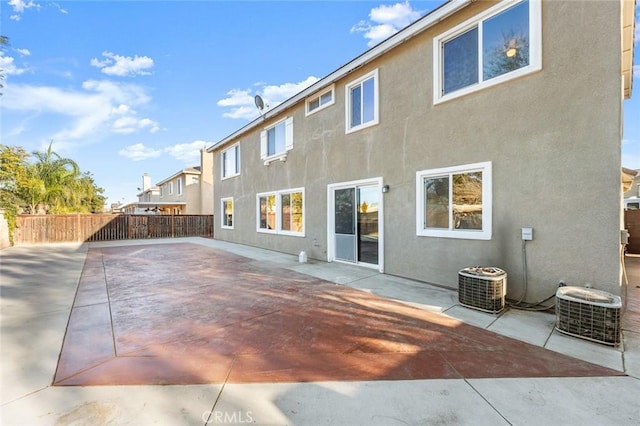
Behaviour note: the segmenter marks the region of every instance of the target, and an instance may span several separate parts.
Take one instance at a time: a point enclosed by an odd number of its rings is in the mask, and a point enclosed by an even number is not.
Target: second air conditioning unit
[[[621,311],[622,303],[620,297],[601,290],[574,286],[559,287],[556,293],[556,329],[563,333],[584,339],[615,346],[620,345],[621,325]]]
[[[494,267],[473,267],[460,270],[458,274],[459,294],[459,301],[461,305],[486,312],[496,314],[501,312],[505,307],[505,300],[507,281],[507,273],[501,269]]]

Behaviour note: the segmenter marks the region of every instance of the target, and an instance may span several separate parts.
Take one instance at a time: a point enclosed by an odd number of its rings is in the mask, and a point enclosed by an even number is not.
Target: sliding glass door
[[[379,225],[381,218],[381,191],[378,183],[354,185],[333,188],[333,234],[330,238],[334,240],[334,248],[333,259],[354,263],[359,263],[377,266],[379,262],[380,243],[379,234]]]

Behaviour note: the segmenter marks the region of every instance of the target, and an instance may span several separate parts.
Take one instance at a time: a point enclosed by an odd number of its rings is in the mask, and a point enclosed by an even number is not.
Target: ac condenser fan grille
[[[459,281],[459,303],[464,306],[495,314],[501,312],[505,306],[505,301],[507,274],[503,271],[497,268],[478,268],[466,268],[460,271],[458,275]]]
[[[621,298],[598,290],[576,287],[560,287],[556,294],[556,329],[566,334],[585,339],[614,346],[620,344],[621,312]]]

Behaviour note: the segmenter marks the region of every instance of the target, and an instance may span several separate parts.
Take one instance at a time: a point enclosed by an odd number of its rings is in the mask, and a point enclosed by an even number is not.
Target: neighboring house
[[[149,176],[145,173],[143,177],[143,183],[142,192],[138,194],[138,202],[127,204],[123,209],[124,213],[131,214],[145,214],[178,215],[188,214],[201,215],[213,215],[213,155],[201,149],[201,161],[199,166],[186,168],[159,182],[156,186],[151,186]]]
[[[624,208],[627,209],[633,209],[635,210],[640,209],[640,170],[635,170],[624,168],[622,169]]]
[[[142,187],[138,188],[139,192],[137,195],[138,201],[133,203],[128,203],[120,207],[120,212],[127,214],[159,214],[158,209],[153,210],[159,200],[160,188],[151,184],[151,177],[145,172],[142,178]]]
[[[508,298],[521,298],[527,284],[525,301],[534,302],[552,296],[561,280],[570,285],[586,285],[619,294],[620,273],[622,99],[631,96],[634,1],[514,1],[486,2],[452,0],[209,148],[214,155],[215,235],[217,239],[296,254],[304,250],[310,258],[363,265],[381,272],[456,288],[459,269],[476,265],[500,267],[509,273]],[[533,228],[533,241],[522,242],[522,228]],[[588,196],[574,197],[577,188],[588,188]]]

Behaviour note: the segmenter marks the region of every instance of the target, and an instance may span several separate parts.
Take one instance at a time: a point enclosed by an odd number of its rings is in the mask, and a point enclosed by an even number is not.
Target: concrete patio
[[[629,258],[629,304],[623,326],[624,344],[615,348],[566,336],[553,330],[555,316],[549,314],[510,310],[498,317],[458,306],[456,292],[347,265],[318,262],[299,264],[295,256],[201,238],[182,239],[13,247],[0,252],[2,267],[1,334],[2,376],[2,424],[280,424],[537,424],[541,421],[568,424],[636,424],[640,414],[638,399],[640,392],[640,332],[637,328],[640,258]],[[242,377],[229,375],[233,368],[222,369],[226,373],[203,384],[143,385],[131,379],[145,370],[137,367],[122,375],[96,374],[95,366],[102,368],[114,357],[86,362],[98,352],[100,345],[85,344],[97,335],[92,332],[77,335],[90,353],[68,352],[87,364],[70,363],[66,374],[60,369],[65,360],[65,352],[60,356],[66,329],[74,326],[72,307],[96,313],[101,303],[111,302],[111,310],[118,300],[103,301],[105,295],[83,282],[93,276],[99,278],[101,265],[92,257],[94,253],[131,253],[142,246],[182,243],[208,254],[210,249],[223,254],[221,260],[242,258],[258,273],[288,271],[297,278],[305,277],[328,292],[339,289],[341,296],[357,297],[366,305],[377,304],[383,311],[411,313],[414,328],[436,320],[513,348],[518,347],[549,360],[546,371],[535,370],[484,370],[482,375],[464,374],[451,358],[447,361],[457,375],[420,377],[416,372],[428,372],[431,362],[416,363],[406,376],[367,376],[372,368],[360,368],[364,375],[312,374],[294,382],[295,372],[272,368],[259,381],[255,371]],[[116,334],[110,347],[127,348],[150,357],[149,344],[139,345],[122,337],[126,334]],[[573,366],[587,366],[579,371],[551,371],[571,356]],[[284,353],[291,353],[292,336],[275,345]],[[163,348],[190,353],[194,348],[179,348],[171,338]],[[375,359],[376,349],[368,348],[378,366],[388,356]],[[365,362],[341,370],[350,374]],[[73,382],[83,376],[104,380]],[[185,265],[185,271],[193,271],[198,265]],[[364,333],[369,342],[378,336]],[[418,345],[423,351],[430,348],[423,342]],[[118,329],[117,314],[111,327]],[[74,386],[51,386],[55,382]]]

